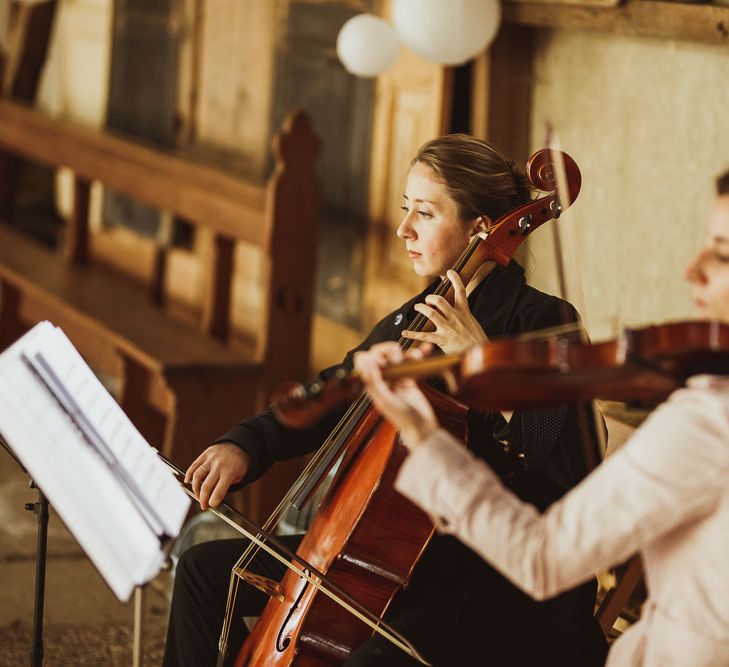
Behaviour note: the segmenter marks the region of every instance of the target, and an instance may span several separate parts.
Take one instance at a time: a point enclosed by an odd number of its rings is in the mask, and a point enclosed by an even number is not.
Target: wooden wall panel
[[[215,148],[222,152],[243,156],[251,174],[263,179],[269,165],[270,149],[268,140],[272,132],[270,125],[271,91],[274,56],[274,22],[276,2],[255,0],[196,0],[202,4],[199,16],[203,26],[197,26],[200,32],[199,77],[197,81],[194,136],[196,143]]]
[[[410,162],[420,146],[426,141],[442,134],[445,115],[447,88],[446,68],[430,63],[404,49],[393,68],[378,78],[375,109],[372,148],[372,167],[370,183],[370,228],[368,240],[364,329],[375,323],[381,316],[418,292],[424,285],[424,280],[414,273],[405,253],[403,241],[397,238],[395,233],[402,216],[402,195]]]
[[[503,25],[490,48],[483,58],[488,61],[488,69],[482,65],[475,68],[475,75],[488,76],[488,86],[477,86],[481,95],[485,94],[484,109],[486,115],[485,130],[485,137],[493,143],[510,159],[523,163],[527,160],[530,154],[530,132],[532,92],[534,84],[534,48],[535,34],[533,29],[517,26]]]

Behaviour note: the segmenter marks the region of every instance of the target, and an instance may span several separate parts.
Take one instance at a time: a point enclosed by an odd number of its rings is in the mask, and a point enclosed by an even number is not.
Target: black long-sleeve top
[[[520,497],[544,508],[578,482],[585,474],[582,438],[577,415],[582,406],[564,405],[558,407],[515,411],[508,425],[499,413],[469,412],[469,447],[493,466],[506,482]],[[522,267],[512,261],[507,267],[496,266],[468,297],[471,310],[490,340],[551,327],[579,318],[570,303],[539,291],[526,283]],[[245,420],[219,438],[218,442],[232,442],[246,451],[250,458],[249,471],[242,484],[256,480],[277,461],[298,457],[319,449],[345,411],[333,413],[312,428],[299,430],[289,429],[278,422],[269,408],[259,415]],[[383,341],[396,341],[417,314],[413,305],[424,301],[425,296],[434,291],[439,281],[435,280],[422,292],[382,319],[359,346],[348,352],[341,363],[321,371],[317,378],[325,381],[341,368],[352,370],[354,353]],[[586,412],[590,435],[594,437],[592,415]]]

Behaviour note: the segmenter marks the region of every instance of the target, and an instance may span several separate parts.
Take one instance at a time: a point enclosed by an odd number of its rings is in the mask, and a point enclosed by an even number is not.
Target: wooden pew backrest
[[[72,210],[66,222],[65,241],[58,254],[18,234],[11,226],[0,224],[0,342],[6,344],[37,318],[47,317],[70,329],[72,339],[89,357],[102,348],[112,349],[121,371],[121,403],[154,443],[185,466],[211,439],[243,417],[259,409],[273,387],[287,379],[304,379],[308,373],[318,232],[319,193],[313,166],[321,145],[304,113],[293,112],[273,142],[275,169],[267,183],[255,183],[134,140],[50,118],[27,107],[0,98],[0,154],[73,171],[74,189]],[[145,289],[95,263],[90,249],[89,204],[92,183],[97,183],[189,222],[212,237],[211,261],[206,265],[205,288],[197,327],[180,323],[159,305],[166,291],[164,271]],[[255,245],[263,253],[263,315],[254,346],[230,348],[226,343],[231,337],[231,282],[238,243]],[[167,425],[156,435],[150,410],[166,415]],[[11,162],[0,159],[0,183],[8,174],[2,171]]]

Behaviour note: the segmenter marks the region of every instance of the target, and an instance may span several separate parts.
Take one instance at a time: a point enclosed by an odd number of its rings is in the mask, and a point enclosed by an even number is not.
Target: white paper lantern
[[[338,35],[336,49],[340,60],[349,72],[358,76],[367,77],[374,77],[386,70],[393,64],[399,53],[400,45],[397,34],[393,26],[385,20],[372,14],[360,14],[349,19],[342,27]]]
[[[394,0],[393,9],[393,20],[400,39],[415,53],[433,62],[449,65],[459,65],[476,56],[490,44],[497,32],[501,17],[501,8],[498,0]]]

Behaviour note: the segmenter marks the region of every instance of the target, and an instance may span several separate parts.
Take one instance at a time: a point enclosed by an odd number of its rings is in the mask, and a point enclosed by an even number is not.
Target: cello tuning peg
[[[532,214],[528,214],[520,218],[517,223],[519,232],[522,235],[527,235],[530,229],[532,221]]]
[[[310,385],[307,390],[308,396],[315,399],[321,396],[323,386],[321,382],[316,381]]]

